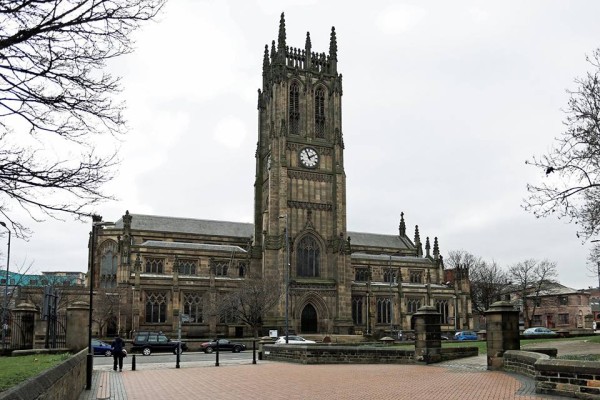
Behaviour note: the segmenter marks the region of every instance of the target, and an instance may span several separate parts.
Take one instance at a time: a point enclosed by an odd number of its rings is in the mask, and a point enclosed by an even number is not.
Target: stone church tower
[[[256,156],[253,265],[261,270],[264,278],[281,285],[285,294],[285,279],[289,279],[288,296],[289,327],[291,331],[344,333],[352,325],[350,303],[352,274],[346,228],[346,178],[344,168],[341,107],[342,87],[342,76],[337,69],[337,46],[335,28],[332,27],[328,54],[313,51],[309,32],[303,49],[287,46],[285,20],[282,13],[277,43],[265,47],[263,62],[263,84],[258,94],[259,128]],[[284,295],[269,324],[282,326],[286,300]],[[289,278],[287,278],[286,262],[289,253]]]

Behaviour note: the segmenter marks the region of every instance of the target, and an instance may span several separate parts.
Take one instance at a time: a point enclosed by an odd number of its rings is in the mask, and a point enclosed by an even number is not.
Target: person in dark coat
[[[121,373],[123,366],[124,348],[125,344],[122,338],[118,334],[113,341],[111,345],[114,362],[113,370],[117,372],[117,364]]]

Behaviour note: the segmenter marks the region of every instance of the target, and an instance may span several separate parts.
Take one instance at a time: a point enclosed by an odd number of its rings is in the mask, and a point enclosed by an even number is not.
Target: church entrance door
[[[317,333],[317,325],[318,327],[317,318],[317,314],[316,310],[312,304],[307,304],[304,308],[301,315],[301,333]]]

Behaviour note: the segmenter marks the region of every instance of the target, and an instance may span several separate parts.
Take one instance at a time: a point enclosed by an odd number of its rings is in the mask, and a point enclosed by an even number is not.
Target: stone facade
[[[288,292],[262,322],[264,330],[273,329],[283,332],[287,305],[289,330],[300,333],[344,334],[386,332],[412,329],[412,316],[421,306],[434,306],[441,316],[442,331],[471,328],[472,324],[468,270],[456,270],[451,281],[447,281],[437,238],[421,240],[418,225],[412,238],[408,237],[403,213],[400,217],[398,233],[393,235],[346,231],[346,184],[342,114],[342,75],[338,73],[336,32],[332,27],[328,54],[313,52],[309,33],[303,49],[287,46],[285,21],[282,14],[277,41],[265,47],[263,58],[263,84],[258,93],[259,126],[255,177],[254,224],[144,215],[126,213],[114,226],[97,221],[93,228],[91,252],[95,286],[99,289],[119,290],[130,311],[118,319],[125,331],[147,329],[173,333],[178,327],[180,313],[183,335],[206,336],[217,333],[232,336],[248,335],[246,327],[217,314],[213,306],[224,295],[237,289],[249,275],[258,276],[278,286],[282,293]]]

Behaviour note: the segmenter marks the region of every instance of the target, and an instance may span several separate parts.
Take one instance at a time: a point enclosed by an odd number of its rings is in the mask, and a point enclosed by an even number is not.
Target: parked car
[[[241,343],[235,342],[225,339],[218,339],[219,351],[231,351],[236,353],[241,351],[246,350],[246,346]],[[207,353],[212,353],[215,349],[216,351],[217,343],[215,340],[212,340],[208,342],[201,343],[201,350]]]
[[[288,335],[288,344],[312,344],[316,343],[315,341],[304,339],[303,337],[299,336],[292,335]],[[284,336],[280,336],[275,342],[275,344],[286,344],[286,337]]]
[[[557,333],[545,327],[532,327],[524,330],[523,333],[524,336],[535,336],[539,335],[550,336],[555,336],[558,334]]]
[[[112,349],[111,345],[97,339],[92,339],[92,343],[93,353],[95,355],[103,355],[107,357],[113,356],[112,355]]]
[[[142,354],[146,356],[154,352],[171,352],[176,355],[179,341],[171,340],[165,335],[160,332],[138,332],[133,339],[131,351],[134,352],[141,351]],[[181,352],[188,350],[187,344],[181,341]]]
[[[478,338],[476,332],[470,331],[458,331],[460,332],[456,332],[454,336],[454,340],[458,340],[462,341],[467,340],[477,340]]]

